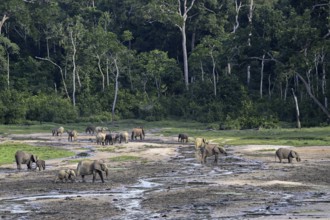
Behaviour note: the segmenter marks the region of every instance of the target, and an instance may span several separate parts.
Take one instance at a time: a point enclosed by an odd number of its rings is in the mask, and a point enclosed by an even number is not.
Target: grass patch
[[[104,152],[115,152],[116,148],[114,147],[108,147],[106,148],[100,148],[97,150]]]
[[[110,158],[109,160],[113,162],[119,162],[134,161],[140,161],[144,159],[142,158],[137,156],[123,155],[124,156],[119,156]]]
[[[73,152],[63,149],[56,148],[47,146],[33,146],[25,144],[13,143],[3,143],[5,144],[0,144],[0,165],[7,164],[15,162],[15,155],[16,151],[21,150],[38,156],[39,159],[47,160],[48,159],[60,158],[69,157],[75,155]]]

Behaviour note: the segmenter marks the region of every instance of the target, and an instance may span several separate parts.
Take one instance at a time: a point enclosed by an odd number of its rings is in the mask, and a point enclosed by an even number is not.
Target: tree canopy
[[[169,118],[189,119],[218,124],[220,129],[235,129],[279,126],[279,122],[296,123],[298,110],[302,126],[318,126],[328,123],[330,116],[328,105],[330,67],[328,63],[330,48],[330,6],[328,1],[262,0],[235,1],[220,0],[164,0],[160,1],[128,0],[117,1],[29,0],[7,0],[0,3],[0,123],[22,123],[28,121],[47,121],[63,123],[73,121],[113,120],[131,118],[158,120]]]

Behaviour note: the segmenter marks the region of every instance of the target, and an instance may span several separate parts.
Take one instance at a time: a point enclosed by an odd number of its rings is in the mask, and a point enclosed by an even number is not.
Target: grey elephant
[[[104,132],[109,131],[109,128],[105,127],[101,127],[99,126],[95,128],[95,131],[98,132]]]
[[[68,180],[72,180],[70,181],[73,182],[75,181],[76,174],[75,171],[71,169],[66,169],[68,170],[60,170],[57,174],[54,181],[55,183],[59,180],[63,182],[67,182]]]
[[[68,132],[67,130],[68,137],[68,141],[72,141],[70,142],[75,141],[76,141],[78,136],[78,132],[75,130],[69,130]]]
[[[64,132],[64,128],[63,127],[60,127],[52,129],[52,136],[61,136]]]
[[[105,145],[109,145],[109,144],[113,145],[116,141],[116,136],[117,134],[112,133],[110,134],[106,134],[105,137],[105,142],[104,140],[105,144]]]
[[[128,143],[129,136],[128,132],[124,131],[125,132],[121,132],[119,135],[119,142],[120,144],[123,140],[125,143]]]
[[[85,130],[85,132],[90,134],[94,134],[96,130],[96,127],[92,125],[88,125]]]
[[[106,164],[101,160],[96,160],[92,161],[86,160],[84,161],[80,161],[77,166],[77,176],[81,176],[82,177],[82,181],[85,182],[85,181],[84,177],[87,175],[93,175],[93,183],[94,183],[96,178],[96,174],[98,174],[100,176],[102,183],[104,183],[103,172],[105,172],[107,178],[108,174],[108,169]]]
[[[36,162],[36,168],[39,168],[39,171],[44,170],[45,170],[46,164],[45,160],[39,160],[39,158]]]
[[[186,142],[187,144],[188,140],[188,136],[189,135],[185,134],[180,133],[178,136],[178,142]]]
[[[206,158],[208,157],[215,156],[215,158],[214,163],[217,164],[218,162],[218,160],[219,154],[223,154],[227,156],[227,153],[224,148],[219,146],[215,144],[206,144],[200,148],[201,156],[201,163],[204,164],[206,163]]]
[[[299,155],[296,151],[290,149],[284,148],[279,148],[275,153],[275,160],[276,162],[276,157],[278,157],[281,164],[283,158],[284,159],[288,159],[288,163],[292,163],[293,158],[296,158],[296,161],[299,162],[301,161],[301,159]]]
[[[97,145],[101,144],[99,145],[105,145],[105,140],[106,134],[102,132],[98,132],[96,136],[96,141]]]
[[[32,165],[34,162],[35,164],[38,158],[36,157],[38,156],[22,151],[17,151],[15,154],[15,158],[17,166],[17,169],[21,170],[21,164],[25,164],[27,165],[27,169],[32,169]]]
[[[143,140],[145,137],[145,133],[143,127],[138,127],[140,128],[133,128],[131,136],[131,140],[137,139],[137,137],[140,137],[140,140]]]

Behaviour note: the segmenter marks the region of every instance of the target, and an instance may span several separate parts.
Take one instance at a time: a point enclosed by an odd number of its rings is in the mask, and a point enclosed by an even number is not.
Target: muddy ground
[[[301,147],[296,149],[302,157],[302,161],[291,164],[274,162],[274,152],[279,146],[225,146],[229,156],[221,156],[218,165],[213,165],[213,158],[208,158],[207,165],[202,165],[196,160],[194,150],[193,141],[186,143],[177,143],[177,137],[168,137],[158,136],[150,130],[143,141],[130,141],[129,143],[115,144],[115,149],[111,151],[101,151],[105,147],[97,146],[93,136],[81,133],[75,142],[68,142],[66,134],[61,137],[54,137],[47,133],[42,134],[14,135],[4,138],[0,141],[18,141],[36,145],[70,149],[75,152],[77,156],[46,161],[46,171],[27,171],[25,165],[23,171],[16,171],[16,163],[0,166],[0,219],[7,219],[193,219],[253,219],[257,218],[276,219],[330,219],[330,147]],[[73,183],[54,183],[55,175],[59,169],[68,168],[76,169],[77,161],[81,155],[85,155],[87,159],[105,159],[110,169],[110,174],[105,183],[101,183],[100,178],[92,184],[92,176],[87,176],[87,182],[83,183],[80,177]],[[140,156],[142,159],[128,162],[113,162],[110,158],[122,155]]]

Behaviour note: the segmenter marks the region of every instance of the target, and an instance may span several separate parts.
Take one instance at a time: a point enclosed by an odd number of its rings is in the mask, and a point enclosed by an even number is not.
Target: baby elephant
[[[285,148],[279,148],[275,153],[275,162],[276,160],[276,155],[279,159],[281,164],[283,158],[284,159],[288,159],[288,163],[292,163],[292,159],[295,158],[296,158],[296,161],[299,162],[301,161],[301,159],[298,153],[295,151]]]
[[[224,148],[221,147],[215,144],[206,144],[200,148],[201,158],[201,163],[204,164],[206,163],[206,158],[214,155],[215,157],[214,163],[216,163],[217,165],[219,154],[221,153],[227,156],[227,153]]]
[[[188,140],[188,135],[186,134],[179,134],[178,137],[178,142],[186,142],[187,144]]]
[[[54,181],[55,183],[59,180],[61,180],[63,182],[67,182],[68,180],[72,180],[70,181],[73,182],[75,181],[76,174],[75,171],[71,169],[66,169],[68,170],[60,170],[57,175]]]
[[[39,171],[44,170],[45,170],[45,160],[37,160],[36,163],[36,168],[39,168]]]

